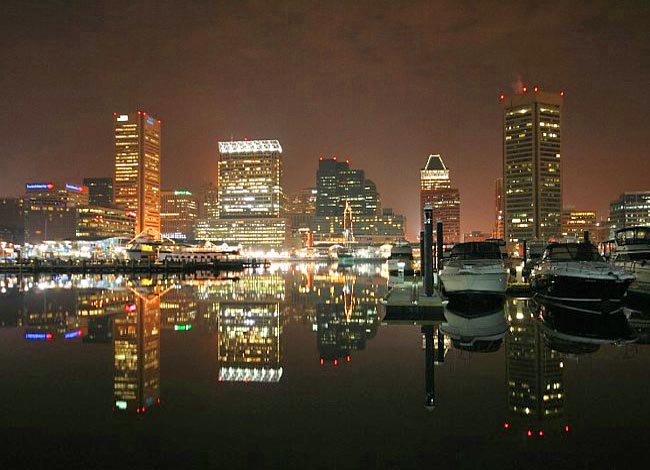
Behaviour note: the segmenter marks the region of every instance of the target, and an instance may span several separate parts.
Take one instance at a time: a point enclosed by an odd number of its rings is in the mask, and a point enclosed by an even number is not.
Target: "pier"
[[[242,271],[249,268],[268,267],[271,262],[261,259],[249,258],[238,260],[222,260],[210,262],[191,262],[169,261],[162,262],[129,260],[131,261],[124,261],[58,260],[47,261],[43,260],[32,260],[13,263],[0,264],[0,273],[21,274],[131,274],[139,273],[156,274],[178,273],[213,272],[231,272]]]

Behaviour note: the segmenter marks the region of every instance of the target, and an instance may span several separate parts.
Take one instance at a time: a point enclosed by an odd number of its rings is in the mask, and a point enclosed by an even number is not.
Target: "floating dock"
[[[386,314],[383,321],[393,323],[401,322],[411,324],[420,321],[444,321],[444,311],[443,300],[435,289],[432,296],[426,296],[423,288],[421,279],[416,278],[412,281],[406,281],[390,288],[382,303],[385,307]]]

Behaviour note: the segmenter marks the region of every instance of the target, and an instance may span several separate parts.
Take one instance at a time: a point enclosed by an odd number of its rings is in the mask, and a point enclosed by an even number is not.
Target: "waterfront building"
[[[47,240],[59,240],[72,239],[76,238],[77,220],[77,206],[87,206],[89,201],[88,188],[68,183],[59,183],[50,182],[46,183],[27,183],[24,203],[25,243],[37,244]]]
[[[504,207],[503,178],[497,178],[495,181],[495,225],[493,233],[493,238],[505,240]]]
[[[199,218],[206,220],[215,220],[219,218],[218,189],[211,183],[209,183],[200,190],[199,197]]]
[[[127,211],[135,213],[136,224],[135,234],[151,229],[154,233],[160,233],[160,192],[161,170],[161,122],[143,111],[137,113],[123,114],[114,113],[115,163],[114,186],[114,204]]]
[[[576,210],[574,207],[565,207],[562,212],[561,225],[562,237],[574,237],[579,241],[584,241],[584,232],[587,231],[590,233],[592,242],[598,242],[594,238],[597,226],[597,219],[595,211]]]
[[[135,228],[135,218],[132,213],[117,208],[94,206],[79,206],[76,211],[76,238],[83,240],[97,240],[116,237],[132,238]]]
[[[22,245],[24,242],[24,198],[0,198],[0,241]]]
[[[304,188],[297,192],[287,196],[284,206],[285,215],[288,221],[291,231],[291,245],[296,248],[302,247],[306,241],[304,234],[311,233],[316,206],[317,190],[314,188]]]
[[[441,156],[432,154],[428,158],[425,166],[420,172],[420,209],[421,229],[424,227],[423,211],[426,204],[431,204],[433,208],[433,222],[443,222],[443,239],[446,244],[457,243],[461,241],[460,218],[460,197],[459,190],[451,186],[450,173]]]
[[[562,188],[561,171],[561,113],[563,101],[563,93],[544,92],[535,87],[531,90],[524,87],[523,92],[510,96],[500,95],[503,108],[503,181],[505,217],[505,236],[510,249],[523,240],[538,239],[551,240],[560,238],[561,232]]]
[[[613,238],[615,231],[622,228],[637,226],[646,226],[650,225],[650,191],[638,191],[634,192],[625,192],[621,194],[619,198],[611,202],[609,215],[610,237]]]
[[[198,204],[191,191],[185,190],[161,191],[161,232],[164,237],[182,240],[195,238],[195,225],[198,218]]]
[[[379,243],[404,238],[405,220],[403,216],[395,213],[391,208],[381,208],[380,199],[375,183],[371,180],[366,178],[363,170],[350,168],[349,160],[341,161],[335,156],[331,158],[320,157],[316,178],[317,182],[316,189],[315,214],[312,221],[312,229],[315,239],[321,241],[344,241],[344,213],[347,205],[351,212],[351,237],[358,242]]]
[[[91,206],[106,207],[111,207],[113,204],[113,177],[103,177],[101,178],[84,178],[83,185],[88,187],[89,193],[89,203]]]
[[[485,241],[491,238],[493,238],[493,234],[491,232],[477,231],[472,231],[463,235],[463,242],[474,242]]]

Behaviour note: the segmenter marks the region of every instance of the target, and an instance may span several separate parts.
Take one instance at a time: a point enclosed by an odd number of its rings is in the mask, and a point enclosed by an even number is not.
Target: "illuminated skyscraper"
[[[198,216],[198,205],[196,200],[191,192],[186,190],[161,191],[161,231],[164,237],[175,239],[193,239],[195,234],[195,226]]]
[[[160,233],[160,190],[161,172],[160,168],[161,148],[161,121],[156,119],[144,112],[138,111],[137,113],[123,114],[114,114],[115,159],[114,190],[114,205],[136,214],[136,234],[148,229]]]
[[[561,183],[561,112],[563,101],[563,93],[542,92],[536,87],[532,90],[523,87],[523,93],[507,97],[501,94],[501,101],[504,109],[503,122],[503,173],[505,204],[505,229],[506,241],[511,245],[529,239],[555,239],[561,236],[562,188]]]
[[[421,228],[424,224],[423,213],[424,206],[428,203],[433,206],[433,222],[442,221],[443,225],[443,238],[445,243],[457,243],[461,241],[460,220],[460,199],[459,190],[451,187],[449,170],[445,165],[440,155],[430,155],[425,166],[421,171],[420,207]]]
[[[495,225],[493,234],[493,238],[501,239],[505,239],[504,212],[503,178],[497,178],[495,182]]]
[[[594,236],[597,226],[597,219],[595,211],[579,211],[572,207],[567,207],[562,210],[561,226],[562,236],[576,237],[579,241],[583,241],[584,233],[586,231],[590,232],[591,241],[595,242]]]

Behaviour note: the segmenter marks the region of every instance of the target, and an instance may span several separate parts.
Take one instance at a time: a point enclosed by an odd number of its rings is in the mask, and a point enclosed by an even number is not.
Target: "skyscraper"
[[[197,238],[224,241],[230,244],[240,244],[245,247],[278,248],[286,245],[288,236],[288,225],[286,219],[282,217],[283,190],[281,185],[282,171],[282,147],[277,140],[239,141],[219,142],[219,155],[217,179],[218,203],[218,220],[203,220],[197,231]]]
[[[164,237],[175,239],[194,239],[195,224],[198,217],[198,205],[196,200],[191,192],[186,190],[161,191],[161,231]]]
[[[113,178],[109,177],[103,178],[84,178],[83,185],[88,187],[89,193],[89,203],[91,206],[106,207],[111,207],[113,203]]]
[[[563,93],[542,92],[536,86],[532,91],[524,87],[523,92],[509,97],[501,94],[501,100],[504,112],[503,119],[503,173],[505,204],[505,230],[506,240],[510,246],[524,240],[537,238],[547,240],[558,238],[561,234],[562,189],[561,184],[561,110],[563,102]]]
[[[421,228],[424,222],[423,215],[424,206],[429,202],[433,208],[433,220],[443,222],[443,239],[445,243],[457,243],[461,241],[460,220],[460,199],[459,190],[451,187],[450,174],[449,170],[445,165],[440,155],[432,155],[428,157],[427,163],[420,173],[420,208]]]
[[[123,114],[114,114],[115,159],[114,190],[114,205],[136,214],[136,234],[148,229],[160,233],[160,188],[161,174],[160,170],[161,146],[161,121],[156,119],[144,112],[138,111],[137,113]]]

